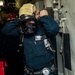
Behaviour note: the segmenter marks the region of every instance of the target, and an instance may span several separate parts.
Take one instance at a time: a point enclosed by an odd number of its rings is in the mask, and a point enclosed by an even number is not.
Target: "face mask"
[[[32,23],[26,22],[24,30],[24,34],[31,34],[35,33],[37,29],[35,28],[37,28],[37,24],[36,23]]]
[[[22,32],[26,35],[34,34],[37,30],[37,22],[35,20],[34,23],[32,23],[29,21],[22,21],[21,20],[20,25],[22,29]]]

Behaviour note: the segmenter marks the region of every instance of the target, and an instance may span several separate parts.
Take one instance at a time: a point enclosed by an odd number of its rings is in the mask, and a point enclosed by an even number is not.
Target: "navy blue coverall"
[[[45,48],[43,35],[43,26],[45,31],[45,32],[48,37],[49,39],[50,37],[51,42],[50,42],[52,46],[53,49],[55,49],[55,43],[54,39],[56,35],[57,35],[59,31],[59,27],[57,23],[56,24],[56,20],[55,22],[51,17],[47,16],[44,16],[42,17],[38,20],[37,31],[35,34],[29,37],[27,37],[25,36],[23,40],[24,52],[26,63],[27,67],[28,67],[34,70],[34,71],[41,70],[45,67],[51,66],[50,63],[53,59],[53,52],[51,51],[49,51]],[[12,35],[15,36],[19,36],[20,34],[20,30],[19,30],[17,25],[18,25],[19,20],[18,19],[14,19],[14,20],[9,22],[5,25],[1,31],[2,33],[8,36]],[[36,40],[36,36],[42,36],[42,38],[40,40]]]

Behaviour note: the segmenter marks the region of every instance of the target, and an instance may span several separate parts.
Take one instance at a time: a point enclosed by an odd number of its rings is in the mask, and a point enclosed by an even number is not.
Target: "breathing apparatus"
[[[37,21],[35,17],[35,13],[34,12],[36,11],[36,7],[32,4],[28,3],[29,4],[25,4],[20,8],[19,13],[19,17],[20,15],[19,19],[19,23],[22,29],[22,32],[26,35],[34,34],[36,32],[37,28]],[[31,22],[32,20],[33,22],[34,23]]]
[[[32,16],[28,15],[30,16],[21,15],[20,18],[20,19],[19,23],[22,29],[22,31],[25,35],[34,34],[36,32],[37,28],[37,21],[35,17],[36,16]],[[33,23],[29,22],[31,21],[35,22]]]

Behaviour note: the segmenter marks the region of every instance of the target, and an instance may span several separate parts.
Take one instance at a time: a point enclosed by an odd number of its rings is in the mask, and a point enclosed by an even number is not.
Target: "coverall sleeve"
[[[18,50],[19,36],[19,30],[17,26],[18,26],[18,19],[14,19],[14,20],[7,22],[5,26],[1,29],[0,36],[0,52],[4,52],[5,53],[5,57],[6,59],[9,55],[11,57],[16,55],[17,50]],[[7,57],[7,55],[8,55],[8,56]]]
[[[42,16],[40,19],[41,23],[42,23],[47,35],[51,37],[52,36],[56,36],[59,31],[59,26],[57,22],[49,16]]]
[[[19,20],[18,19],[14,19],[14,20],[7,22],[5,26],[2,28],[1,32],[6,35],[13,35],[18,36],[20,32],[19,33],[18,24]]]

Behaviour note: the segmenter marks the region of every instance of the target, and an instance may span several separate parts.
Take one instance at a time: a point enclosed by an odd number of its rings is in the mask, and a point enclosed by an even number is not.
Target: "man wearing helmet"
[[[31,75],[29,74],[35,75],[35,74],[39,75],[44,74],[51,75],[55,75],[53,70],[51,70],[52,66],[52,62],[54,58],[53,57],[53,53],[54,45],[51,44],[53,46],[51,47],[50,47],[50,43],[56,43],[54,41],[55,36],[57,35],[59,31],[59,27],[57,23],[49,16],[48,17],[48,12],[45,10],[43,10],[38,13],[36,8],[35,5],[31,4],[32,3],[28,3],[26,4],[25,4],[20,8],[19,13],[19,19],[12,20],[11,22],[7,23],[5,27],[2,29],[2,33],[9,36],[11,35],[16,36],[20,36],[21,33],[24,37],[22,38],[23,40],[22,39],[24,50],[23,48],[24,52],[25,64],[24,71],[25,71],[24,75]],[[50,38],[50,41],[48,41],[46,35]],[[10,28],[7,28],[8,27]]]

